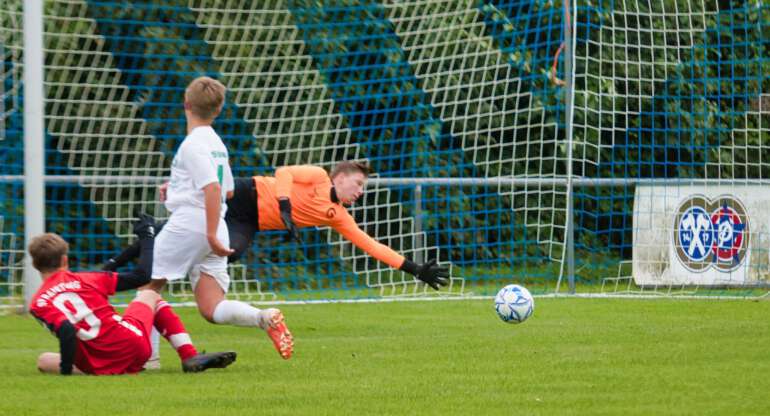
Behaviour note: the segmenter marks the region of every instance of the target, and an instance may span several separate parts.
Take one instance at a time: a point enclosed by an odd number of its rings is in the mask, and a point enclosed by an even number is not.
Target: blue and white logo
[[[674,246],[678,259],[685,267],[694,272],[703,272],[713,267],[722,272],[730,272],[741,265],[746,255],[749,244],[749,219],[746,209],[737,197],[730,195],[722,195],[712,200],[702,195],[693,195],[679,206],[674,225]]]
[[[682,249],[689,260],[699,262],[705,260],[711,253],[714,240],[715,231],[708,212],[703,207],[697,206],[692,206],[682,216],[678,226],[679,241]]]

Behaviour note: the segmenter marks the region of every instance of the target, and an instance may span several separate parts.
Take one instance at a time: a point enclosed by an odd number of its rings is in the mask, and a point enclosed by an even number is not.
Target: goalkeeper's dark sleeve
[[[103,265],[102,270],[109,271],[115,271],[141,255],[141,247],[140,240],[136,240],[133,244],[126,248],[116,256],[110,259]],[[162,229],[166,222],[158,222],[155,226],[155,233],[157,234]]]
[[[56,334],[59,340],[60,360],[60,374],[65,375],[71,375],[73,370],[74,359],[76,347],[76,328],[66,319],[60,326]]]
[[[134,242],[134,243],[125,249],[115,257],[111,258],[106,262],[102,268],[102,270],[109,271],[114,271],[121,267],[140,255],[141,249],[139,240]]]
[[[123,291],[137,288],[145,285],[149,283],[151,278],[153,260],[154,240],[154,236],[150,235],[145,235],[139,238],[140,252],[138,267],[132,271],[118,274],[117,281],[116,291]]]

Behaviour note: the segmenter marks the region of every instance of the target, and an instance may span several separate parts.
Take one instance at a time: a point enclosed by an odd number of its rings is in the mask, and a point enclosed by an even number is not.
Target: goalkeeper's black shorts
[[[256,233],[259,229],[258,222],[258,217],[257,196],[255,184],[253,178],[234,178],[234,192],[233,197],[227,200],[227,210],[225,218],[228,229],[230,242],[230,246],[235,252],[228,257],[229,262],[237,261],[251,246]]]

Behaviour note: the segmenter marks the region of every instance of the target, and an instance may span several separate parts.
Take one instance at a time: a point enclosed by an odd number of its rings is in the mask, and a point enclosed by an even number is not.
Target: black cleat
[[[211,368],[224,368],[228,366],[236,360],[236,352],[218,352],[216,353],[200,353],[182,362],[182,367],[184,372],[201,372]]]

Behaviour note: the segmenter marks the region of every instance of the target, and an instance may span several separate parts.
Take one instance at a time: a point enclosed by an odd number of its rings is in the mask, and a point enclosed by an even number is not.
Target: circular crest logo
[[[688,269],[695,272],[702,272],[712,267],[724,272],[732,271],[742,264],[749,242],[749,234],[748,219],[745,208],[739,200],[733,196],[727,195],[720,196],[713,201],[702,195],[694,195],[682,203],[677,210],[674,227],[674,245],[679,261]]]

